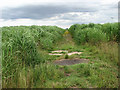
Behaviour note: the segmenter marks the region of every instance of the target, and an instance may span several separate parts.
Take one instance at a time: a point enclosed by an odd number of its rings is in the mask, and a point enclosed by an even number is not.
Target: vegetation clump
[[[118,23],[113,23],[99,24],[95,24],[89,23],[91,24],[86,25],[88,24],[80,24],[82,25],[78,24],[72,25],[69,29],[69,31],[72,35],[77,44],[91,43],[92,44],[100,43],[101,42],[114,41],[118,42],[120,38],[119,37]]]
[[[69,57],[67,53],[65,56],[65,59],[68,59]]]

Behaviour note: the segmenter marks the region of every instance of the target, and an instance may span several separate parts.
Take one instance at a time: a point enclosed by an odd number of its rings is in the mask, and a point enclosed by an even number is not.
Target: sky
[[[2,0],[0,4],[0,27],[6,26],[10,26],[29,25],[50,25],[54,26],[55,25],[64,28],[68,28],[72,25],[77,23],[78,24],[98,23],[103,23],[114,22],[118,22],[118,4],[119,0]]]

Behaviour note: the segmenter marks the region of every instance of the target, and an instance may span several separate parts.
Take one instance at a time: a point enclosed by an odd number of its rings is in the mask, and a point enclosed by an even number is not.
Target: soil
[[[53,62],[55,65],[71,65],[83,63],[88,63],[89,59],[64,59],[60,60],[57,60]]]

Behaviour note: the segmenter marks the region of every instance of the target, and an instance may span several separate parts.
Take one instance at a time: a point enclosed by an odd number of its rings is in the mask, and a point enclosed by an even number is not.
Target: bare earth
[[[82,63],[88,63],[89,59],[63,59],[61,60],[57,60],[53,62],[54,64],[59,65],[70,65]]]

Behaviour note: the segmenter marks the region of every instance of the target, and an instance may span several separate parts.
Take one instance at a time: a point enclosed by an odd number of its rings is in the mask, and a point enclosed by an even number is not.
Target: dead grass
[[[105,55],[109,58],[111,59],[109,60],[113,60],[111,61],[118,63],[118,44],[115,42],[108,42],[110,43],[106,42],[108,43],[101,43],[98,47],[98,49],[102,56],[104,54]]]

